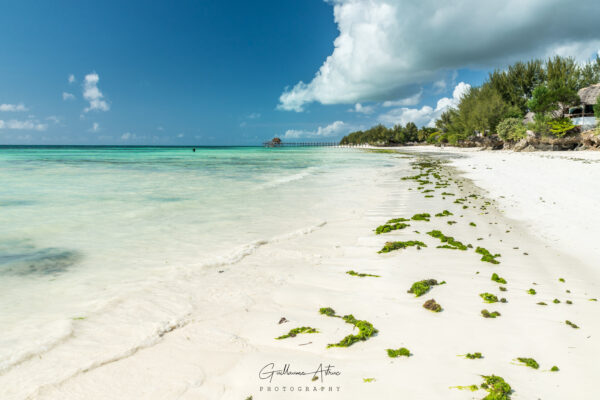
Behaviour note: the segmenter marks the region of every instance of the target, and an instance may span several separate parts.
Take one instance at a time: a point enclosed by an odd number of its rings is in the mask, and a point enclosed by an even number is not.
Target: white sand
[[[47,385],[29,393],[28,379],[38,382],[42,373],[33,362],[10,375],[0,376],[5,398],[23,398],[24,392],[37,399],[244,399],[252,394],[253,399],[461,399],[484,398],[485,391],[450,390],[450,386],[480,384],[482,373],[502,376],[514,389],[513,399],[595,399],[600,353],[600,303],[588,300],[600,296],[597,238],[600,228],[595,200],[599,198],[600,170],[597,165],[559,157],[577,156],[598,159],[595,154],[565,153],[558,155],[475,152],[459,152],[465,157],[452,162],[486,191],[490,200],[498,200],[483,213],[480,207],[487,198],[474,199],[467,210],[452,202],[456,197],[484,193],[466,180],[461,192],[455,185],[436,191],[434,198],[424,198],[414,181],[402,181],[399,177],[419,173],[410,169],[381,183],[368,208],[358,208],[344,220],[331,221],[315,231],[260,247],[255,253],[221,273],[214,269],[189,279],[204,307],[190,312],[189,318],[167,329],[158,341],[98,365],[94,365],[60,381],[48,379]],[[380,334],[346,348],[325,348],[353,331],[343,320],[319,315],[320,306],[372,322]],[[481,262],[475,252],[435,248],[440,242],[423,233],[436,228],[458,240],[502,254],[499,266]],[[281,369],[287,362],[293,371],[309,371],[330,363],[342,374],[311,383],[311,376],[274,376],[272,383],[259,379],[259,370],[271,362]],[[432,214],[449,209],[455,216],[411,223],[411,228],[377,236],[371,230],[393,217],[409,217],[422,211]],[[415,280],[433,278],[448,282],[419,298],[405,292]],[[387,240],[422,240],[429,247],[376,254]],[[280,340],[273,339],[298,326],[313,326],[321,332]],[[509,299],[507,304],[484,304],[478,295],[487,291]],[[408,347],[413,355],[409,358],[389,359],[384,349]],[[538,371],[513,362],[516,357],[533,357],[541,364]],[[421,305],[432,297],[445,308],[439,315],[423,309]],[[490,277],[494,271],[509,281],[502,293]],[[344,273],[348,270],[382,275],[378,278],[356,278]],[[496,319],[483,319],[479,313],[483,308],[503,313]],[[456,355],[481,351],[485,359],[470,361]],[[563,322],[568,319],[581,327],[573,330]],[[442,190],[457,194],[442,199]],[[535,297],[526,293],[529,287],[538,291]],[[286,317],[290,322],[278,325],[279,318]],[[560,372],[547,371],[556,364]],[[447,219],[458,221],[449,227]],[[376,379],[366,384],[362,378]],[[542,300],[549,306],[535,305]]]

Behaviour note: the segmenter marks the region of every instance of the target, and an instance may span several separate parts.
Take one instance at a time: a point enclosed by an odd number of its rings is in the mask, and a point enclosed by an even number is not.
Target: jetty
[[[276,137],[269,141],[263,142],[263,146],[272,148],[277,147],[338,147],[340,146],[339,142],[285,142],[280,139]],[[342,147],[350,147],[345,145]]]

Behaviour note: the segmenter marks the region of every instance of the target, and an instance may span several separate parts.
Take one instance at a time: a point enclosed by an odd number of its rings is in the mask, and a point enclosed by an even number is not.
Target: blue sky
[[[471,85],[479,85],[493,66],[501,66],[516,59],[551,54],[566,54],[588,59],[599,49],[597,32],[581,32],[581,19],[556,34],[517,40],[518,35],[563,7],[560,0],[549,2],[522,0],[534,10],[525,22],[497,19],[490,35],[480,38],[473,34],[483,27],[445,7],[445,2],[425,1],[418,9],[401,0],[184,1],[178,2],[116,1],[90,2],[70,1],[36,2],[24,0],[2,2],[0,15],[0,144],[127,144],[210,145],[257,144],[274,136],[312,140],[335,140],[350,131],[382,122],[388,125],[415,120],[420,126],[428,123]],[[478,6],[478,12],[497,16],[497,9]],[[442,12],[449,21],[432,17]],[[452,24],[454,34],[448,35],[448,25]],[[599,7],[590,1],[591,10]]]

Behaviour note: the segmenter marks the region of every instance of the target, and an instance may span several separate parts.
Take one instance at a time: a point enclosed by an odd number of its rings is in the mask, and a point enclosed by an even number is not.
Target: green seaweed
[[[538,369],[539,367],[539,365],[536,360],[535,360],[532,358],[520,357],[516,359],[525,365],[534,369]]]
[[[560,303],[560,300],[559,300],[555,298],[553,301],[553,303],[558,304]]]
[[[410,352],[407,348],[401,347],[403,348],[395,349],[386,349],[387,353],[390,358],[396,358],[401,356],[410,357]]]
[[[386,233],[390,232],[394,230],[400,230],[410,226],[409,224],[398,222],[399,223],[387,224],[381,225],[376,228],[375,233],[378,234]]]
[[[470,222],[469,225],[475,227],[476,227],[476,224],[474,222]]]
[[[496,295],[489,293],[485,292],[487,293],[481,293],[479,296],[487,303],[494,303],[499,301]]]
[[[447,222],[448,225],[452,225],[457,223],[457,221],[450,220],[448,221]]]
[[[287,334],[280,336],[275,339],[279,340],[284,339],[290,337],[294,337],[298,335],[299,334],[303,334],[318,333],[320,332],[316,329],[311,327],[298,327],[300,328],[295,328],[290,330]]]
[[[501,256],[500,254],[496,254],[492,255],[487,249],[481,247],[477,247],[475,251],[477,253],[482,255],[481,261],[486,262],[488,262],[494,264],[499,264],[500,262],[496,260],[496,258]]]
[[[430,214],[426,213],[419,213],[421,214],[416,214],[410,219],[417,221],[425,221],[429,222],[431,217]]]
[[[400,222],[409,222],[410,220],[411,219],[401,218],[395,218],[395,219],[388,220],[386,224],[392,224]]]
[[[507,291],[507,288],[502,286],[499,286],[499,290],[502,291]]]
[[[427,300],[423,305],[424,308],[437,313],[442,311],[442,306],[435,301],[435,299],[429,299],[431,300]]]
[[[500,313],[496,311],[490,312],[486,309],[482,309],[484,310],[481,310],[481,313],[484,318],[495,318],[502,315]]]
[[[575,324],[568,320],[566,320],[565,323],[575,329],[579,329],[579,327]]]
[[[378,253],[387,253],[396,250],[400,249],[404,249],[408,247],[415,246],[419,249],[422,247],[427,247],[427,245],[420,241],[396,241],[394,242],[386,242],[384,246]]]
[[[497,273],[493,273],[491,277],[491,280],[495,282],[503,284],[507,284],[507,282],[504,278],[500,277]]]
[[[560,278],[558,279],[559,281],[564,283],[565,281],[565,279],[564,278]]]
[[[363,382],[366,383],[370,383],[376,381],[376,379],[374,378],[363,378]]]
[[[466,390],[475,391],[479,390],[479,387],[476,385],[470,385],[468,386],[453,386],[449,388],[453,389]]]
[[[558,372],[559,370],[560,369],[556,366],[554,366],[549,370],[553,372]]]
[[[474,353],[467,353],[467,354],[463,356],[468,359],[482,359],[483,357],[481,353],[480,352],[476,352]]]
[[[435,214],[435,217],[444,217],[453,215],[452,213],[447,210],[445,210],[439,213]]]
[[[411,287],[411,288],[406,292],[415,294],[415,297],[419,297],[426,293],[430,290],[432,286],[438,285],[438,284],[437,280],[433,279],[426,279],[428,280],[423,280],[413,283]]]
[[[544,302],[539,302],[535,304],[546,306],[547,304]]]
[[[569,305],[573,304],[571,300],[566,300],[566,304],[570,304]]]
[[[363,320],[358,320],[351,314],[341,317],[345,322],[353,325],[360,331],[355,335],[350,334],[343,338],[340,342],[333,344],[328,344],[326,348],[337,347],[348,347],[359,341],[365,341],[372,336],[379,332],[370,322]],[[340,318],[331,307],[319,309],[320,313],[328,316]]]
[[[531,295],[535,295],[538,293],[534,290],[536,289],[531,288],[526,292]]]
[[[352,276],[363,277],[381,277],[378,275],[362,273],[359,273],[355,271],[351,270],[347,271],[346,274],[348,274]]]
[[[438,246],[438,248],[444,248],[462,250],[467,250],[467,246],[460,242],[454,239],[453,237],[444,235],[441,231],[437,230],[433,230],[427,233],[428,235],[438,239],[443,243],[447,243],[444,245]]]
[[[454,193],[444,192],[441,194],[444,196],[455,196],[455,195]]]
[[[329,316],[333,317],[337,317],[335,310],[329,307],[325,307],[327,308],[320,308],[319,313],[320,311],[320,314]]]
[[[484,383],[481,384],[480,387],[488,392],[488,395],[481,400],[510,400],[511,396],[512,390],[511,386],[502,378],[498,376],[492,375],[487,376],[483,374]]]

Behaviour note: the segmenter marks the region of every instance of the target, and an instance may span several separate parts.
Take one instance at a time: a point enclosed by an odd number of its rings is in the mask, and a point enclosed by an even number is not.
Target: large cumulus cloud
[[[339,34],[334,43],[334,50],[309,83],[299,82],[281,94],[279,109],[301,111],[309,103],[335,104],[393,100],[414,95],[419,92],[421,85],[434,82],[446,71],[466,67],[478,67],[496,65],[522,58],[555,54],[572,55],[585,60],[600,49],[600,32],[598,28],[599,0],[502,0],[331,0]]]

